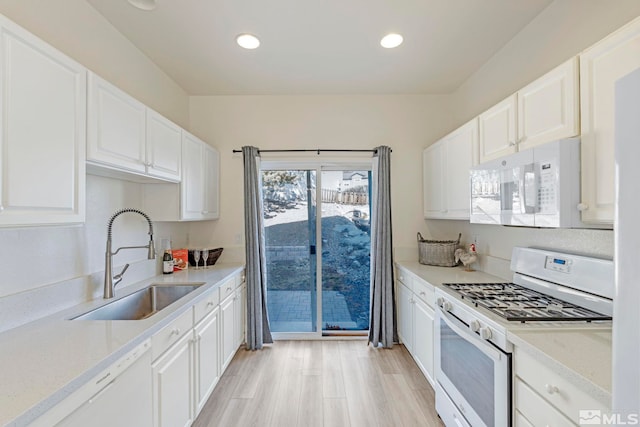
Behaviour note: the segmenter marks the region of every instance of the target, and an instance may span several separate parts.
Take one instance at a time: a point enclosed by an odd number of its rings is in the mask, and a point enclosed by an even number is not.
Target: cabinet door
[[[425,375],[432,384],[434,384],[434,349],[433,345],[434,335],[434,311],[427,305],[418,299],[415,299],[414,308],[414,342],[413,349],[414,358]]]
[[[222,357],[221,372],[223,372],[231,361],[237,348],[237,337],[235,333],[235,324],[236,320],[235,315],[235,295],[231,295],[220,304],[221,332],[221,351]]]
[[[478,120],[474,119],[454,132],[443,141],[444,145],[443,162],[444,166],[442,186],[444,190],[443,198],[445,202],[446,217],[452,219],[469,219],[470,215],[470,168],[477,164]]]
[[[214,148],[203,142],[204,146],[204,200],[203,219],[219,219],[219,171],[220,167],[219,152]]]
[[[402,342],[409,352],[413,354],[413,308],[413,293],[405,286],[401,283],[397,281],[398,299],[398,308],[399,316],[398,333]]]
[[[236,337],[236,348],[242,344],[245,340],[246,295],[246,285],[243,285],[236,290],[234,313],[235,315],[235,320],[234,329]]]
[[[86,69],[28,32],[0,16],[0,104],[2,111],[0,122],[0,225],[21,225],[83,222],[85,217],[86,90]]]
[[[191,425],[193,412],[192,398],[193,394],[192,381],[192,364],[191,346],[192,334],[187,334],[152,365],[153,381],[153,426],[158,427],[177,427]]]
[[[581,118],[582,206],[586,209],[582,210],[582,221],[597,224],[613,224],[615,200],[614,126],[614,103],[615,81],[640,67],[640,18],[632,22],[583,52],[580,56],[580,69],[581,77],[580,90]]]
[[[182,131],[180,127],[154,111],[147,108],[147,119],[146,123],[147,127],[146,148],[147,172],[150,175],[173,180],[180,181],[181,175],[181,159]]]
[[[192,219],[201,219],[204,211],[204,199],[203,142],[188,133],[183,132],[182,152],[183,160],[183,178],[181,184],[181,219],[185,220]]]
[[[578,76],[578,58],[574,57],[517,92],[518,102],[518,150],[525,149],[548,142],[577,135],[579,131]]]
[[[145,150],[146,128],[146,107],[140,102],[91,72],[89,78],[88,125],[87,160],[101,164],[140,173],[146,173],[146,155]]]
[[[424,150],[423,155],[423,186],[424,218],[443,218],[445,213],[443,181],[443,143],[439,141]]]
[[[483,113],[479,117],[479,162],[481,163],[507,155],[516,152],[516,95],[512,95]]]
[[[152,409],[151,386],[152,380],[150,368],[151,360],[149,350],[140,358],[107,385],[59,423],[56,427],[84,427],[88,426],[97,427],[129,426],[146,427],[152,427]]]
[[[220,326],[219,317],[220,310],[217,306],[195,329],[196,338],[195,365],[196,370],[195,379],[196,382],[195,387],[196,392],[195,399],[195,414],[199,413],[213,390],[219,379],[220,369],[219,348],[219,330]]]

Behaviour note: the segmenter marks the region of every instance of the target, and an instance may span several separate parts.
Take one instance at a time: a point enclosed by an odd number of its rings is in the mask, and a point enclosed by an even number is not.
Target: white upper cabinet
[[[205,143],[204,150],[204,180],[205,184],[204,193],[204,215],[210,219],[219,219],[219,177],[220,165],[219,152],[214,148]]]
[[[219,154],[217,150],[193,135],[183,130],[182,135],[182,177],[180,185],[168,184],[150,184],[144,186],[144,202],[145,210],[157,221],[181,221],[210,220],[219,218]]]
[[[175,124],[151,109],[147,109],[146,158],[148,162],[147,167],[147,174],[154,176],[179,181],[181,177],[181,147],[182,129]]]
[[[579,134],[579,104],[578,93],[579,77],[578,58],[574,57],[517,92],[518,106],[517,110],[518,124],[518,149],[522,150],[551,141],[575,136]]]
[[[517,95],[512,95],[483,113],[479,117],[479,161],[481,163],[513,153],[517,151],[516,142],[517,135],[516,128],[516,115]]]
[[[636,19],[583,52],[580,57],[581,81],[580,85],[581,123],[582,198],[581,202],[583,222],[607,225],[613,224],[615,200],[614,127],[614,105],[615,81],[640,67],[640,19]]]
[[[577,58],[572,58],[483,113],[479,117],[479,162],[483,163],[515,152],[560,139],[579,135],[579,71]]]
[[[453,132],[426,149],[423,154],[424,204],[424,218],[469,219],[470,197],[470,187],[469,172],[470,168],[478,163],[478,119],[473,119]]]
[[[87,160],[91,163],[90,171],[94,173],[110,175],[112,171],[130,172],[132,180],[138,180],[135,176],[151,177],[169,181],[181,181],[181,128],[108,82],[90,72],[89,80]]]
[[[443,171],[443,161],[444,151],[442,142],[438,141],[424,150],[423,155],[423,178],[424,214],[425,218],[435,218],[442,217],[445,212],[445,206],[443,194],[445,185]]]
[[[103,79],[92,73],[89,74],[88,127],[87,160],[115,167],[140,173],[146,173],[146,153],[145,149],[146,131],[146,106]]]
[[[76,223],[85,221],[86,69],[38,38],[3,17],[0,17],[0,101],[2,111],[0,126],[0,226]]]
[[[204,214],[205,208],[205,183],[204,179],[205,173],[204,169],[205,165],[204,158],[204,143],[196,137],[185,132],[183,136],[183,149],[184,174],[181,187],[181,219],[198,219]]]

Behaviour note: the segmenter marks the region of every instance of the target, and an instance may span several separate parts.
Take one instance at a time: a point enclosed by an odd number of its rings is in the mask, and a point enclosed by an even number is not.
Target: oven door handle
[[[477,334],[473,332],[467,327],[463,327],[459,326],[460,320],[459,320],[440,308],[438,308],[437,312],[447,325],[450,328],[457,334],[467,338],[472,343],[476,342],[475,346],[493,360],[501,360],[504,354],[499,350],[493,347],[490,343],[483,339]]]

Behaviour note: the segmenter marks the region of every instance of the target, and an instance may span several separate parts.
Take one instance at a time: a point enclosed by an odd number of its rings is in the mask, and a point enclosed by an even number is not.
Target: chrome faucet
[[[112,268],[112,256],[116,254],[123,249],[129,249],[144,248],[148,249],[148,259],[155,259],[155,249],[153,239],[153,225],[149,216],[140,210],[129,208],[125,208],[114,213],[111,217],[108,224],[108,233],[106,245],[105,264],[104,295],[104,299],[109,299],[114,297],[114,288],[122,279],[125,272],[130,264],[126,264],[121,272],[113,277]],[[112,228],[115,218],[122,214],[128,212],[136,213],[141,215],[147,220],[149,227],[149,241],[148,245],[140,246],[133,246],[121,247],[112,253]]]

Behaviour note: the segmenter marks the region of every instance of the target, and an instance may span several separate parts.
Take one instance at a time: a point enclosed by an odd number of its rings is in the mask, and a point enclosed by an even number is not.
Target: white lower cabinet
[[[152,399],[151,392],[152,377],[150,367],[151,363],[150,340],[147,340],[129,352],[64,399],[64,400],[30,424],[30,427],[76,427],[95,426],[99,427],[126,426],[152,427]]]
[[[401,341],[411,354],[413,350],[413,294],[410,289],[405,286],[402,282],[398,282],[398,296],[397,300],[398,308],[398,333]]]
[[[236,305],[235,294],[232,294],[220,303],[220,323],[221,327],[220,331],[221,335],[220,337],[222,370],[226,369],[232,359],[237,348],[236,342],[237,338],[235,334],[235,327],[234,325],[236,321],[235,310]]]
[[[192,369],[192,347],[193,339],[191,333],[187,333],[158,359],[152,364],[153,384],[153,426],[158,427],[171,427],[188,426],[192,423],[194,414],[192,402],[193,396]]]
[[[430,306],[434,300],[434,288],[420,279],[411,276],[405,271],[398,269],[397,293],[398,315],[398,331],[399,337],[429,382],[434,385],[434,308]],[[400,278],[409,283],[403,283]]]
[[[433,331],[434,325],[434,310],[425,303],[419,299],[415,299],[413,310],[414,330],[414,334],[413,357],[423,372],[432,383],[434,382],[434,348],[433,343],[434,335]]]
[[[234,332],[236,339],[236,348],[240,345],[245,341],[245,330],[246,308],[246,292],[247,294],[246,284],[242,284],[236,291],[235,308],[234,306],[235,313]]]
[[[219,337],[219,328],[220,324],[219,317],[220,310],[218,306],[211,313],[196,326],[194,330],[195,336],[194,356],[195,380],[195,414],[199,413],[209,397],[218,381],[220,376]]]
[[[515,347],[514,352],[514,368],[515,376],[513,389],[514,397],[514,407],[516,415],[516,425],[553,426],[578,426],[580,422],[579,414],[581,410],[596,410],[605,413],[609,413],[611,409],[609,405],[604,405],[592,396],[578,384],[561,375],[519,347]]]

